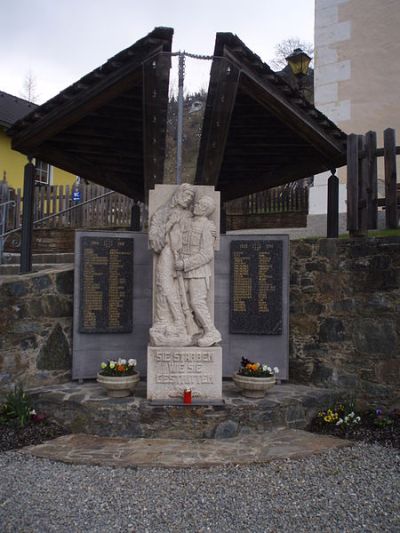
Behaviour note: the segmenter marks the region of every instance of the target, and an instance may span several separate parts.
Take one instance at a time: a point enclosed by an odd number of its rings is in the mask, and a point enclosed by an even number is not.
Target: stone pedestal
[[[147,400],[167,400],[183,398],[183,392],[185,388],[191,388],[193,400],[214,400],[222,398],[222,347],[201,348],[197,347],[155,347],[149,346],[147,354],[148,367],[147,378]]]

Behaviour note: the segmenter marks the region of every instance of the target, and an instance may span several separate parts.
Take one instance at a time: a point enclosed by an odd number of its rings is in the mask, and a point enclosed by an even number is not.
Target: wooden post
[[[376,154],[377,144],[377,137],[376,132],[368,131],[365,137],[366,158],[367,164],[367,172],[368,176],[367,197],[368,223],[368,229],[377,229],[377,160]]]
[[[353,237],[358,235],[359,225],[358,209],[359,197],[358,177],[359,171],[358,144],[358,136],[354,134],[349,134],[347,141],[347,226],[348,230]]]
[[[24,170],[24,184],[23,207],[23,215],[20,257],[20,273],[22,274],[27,273],[32,271],[32,246],[33,224],[33,207],[35,167],[29,157],[29,163],[26,164]]]
[[[130,230],[133,231],[139,231],[141,230],[140,217],[140,207],[138,203],[136,203],[132,206],[131,211],[131,219]]]
[[[369,183],[368,178],[368,162],[365,154],[359,161],[359,172],[358,176],[359,194],[358,212],[359,220],[359,236],[367,236],[368,232],[368,187]],[[360,135],[358,137],[359,154],[364,153],[366,149],[364,136]]]
[[[386,228],[397,228],[398,223],[397,208],[397,190],[396,153],[395,130],[391,128],[384,130],[384,153],[385,175],[385,185],[386,207]]]
[[[327,218],[327,238],[337,238],[339,233],[339,182],[338,178],[335,174],[337,169],[332,169],[331,172],[332,174],[328,180],[328,195]]]
[[[163,181],[163,171],[165,152],[165,143],[167,124],[168,95],[169,79],[169,75],[171,64],[171,59],[170,54],[160,54],[147,60],[143,64],[143,122],[144,192],[145,203],[148,205],[148,191],[154,188],[154,185]]]
[[[220,219],[220,234],[225,234],[226,232],[226,207],[225,202],[222,202],[221,204]]]

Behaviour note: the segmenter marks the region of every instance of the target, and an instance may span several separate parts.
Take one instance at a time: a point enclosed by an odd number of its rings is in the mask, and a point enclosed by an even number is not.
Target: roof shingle
[[[7,128],[28,114],[37,107],[37,105],[24,99],[18,97],[7,93],[3,91],[0,91],[0,126],[3,126]]]

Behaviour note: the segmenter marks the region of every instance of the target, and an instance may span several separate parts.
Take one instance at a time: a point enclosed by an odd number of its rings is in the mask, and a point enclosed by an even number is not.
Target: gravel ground
[[[0,532],[80,532],[231,532],[259,532],[264,531],[285,532],[400,532],[400,455],[396,450],[376,445],[358,443],[350,448],[331,451],[300,460],[275,461],[270,464],[203,469],[168,469],[148,468],[130,469],[69,465],[31,457],[13,451],[0,454]]]

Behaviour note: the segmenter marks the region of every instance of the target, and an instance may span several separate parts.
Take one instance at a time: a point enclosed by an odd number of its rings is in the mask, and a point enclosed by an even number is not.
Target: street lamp
[[[290,67],[292,72],[296,78],[300,79],[304,76],[306,76],[308,72],[308,68],[312,58],[305,52],[300,48],[296,48],[290,55],[285,58],[288,63]]]

